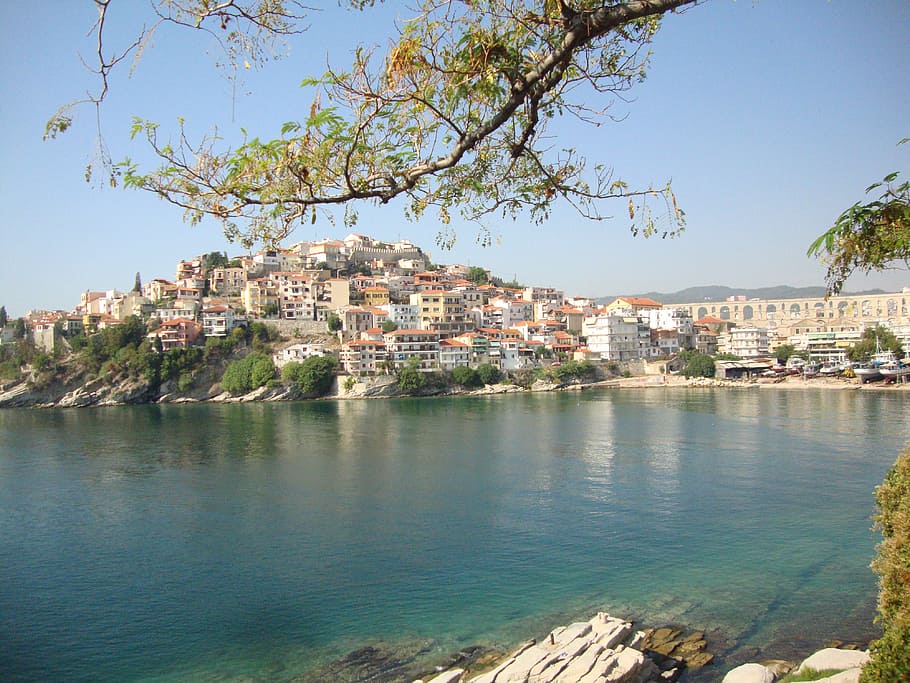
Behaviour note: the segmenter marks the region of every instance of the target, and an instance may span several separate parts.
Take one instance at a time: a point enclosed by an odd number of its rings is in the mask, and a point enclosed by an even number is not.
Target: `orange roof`
[[[633,306],[654,307],[662,307],[661,303],[649,298],[641,297],[624,297],[617,297],[617,300],[627,302]]]
[[[694,324],[708,325],[706,324],[722,324],[728,322],[711,316],[706,316],[694,322]]]
[[[462,342],[452,339],[443,339],[439,341],[440,346],[459,347],[468,348],[468,345]]]
[[[381,341],[373,340],[354,340],[345,344],[346,347],[350,347],[373,346],[377,347],[381,346],[384,347],[385,343]]]

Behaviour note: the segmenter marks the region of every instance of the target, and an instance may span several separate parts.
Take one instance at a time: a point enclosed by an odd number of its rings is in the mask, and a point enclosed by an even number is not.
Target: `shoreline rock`
[[[636,630],[631,622],[600,612],[588,621],[557,627],[540,641],[527,641],[501,660],[495,667],[474,675],[461,666],[447,669],[427,679],[419,679],[413,683],[592,683],[604,681],[615,683],[641,683],[677,680],[686,666],[686,659],[674,657],[677,653],[689,656],[692,667],[709,664],[714,656],[704,652],[705,641],[702,633],[684,634],[683,629],[667,628],[644,631]]]

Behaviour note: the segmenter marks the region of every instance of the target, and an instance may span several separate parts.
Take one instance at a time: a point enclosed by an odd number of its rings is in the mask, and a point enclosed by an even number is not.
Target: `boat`
[[[874,379],[880,378],[881,374],[879,370],[879,366],[869,362],[856,365],[852,368],[854,375],[859,378],[861,383]]]
[[[801,372],[804,378],[814,377],[819,374],[820,370],[820,366],[817,362],[813,361],[809,361],[802,365]]]
[[[898,364],[898,360],[893,352],[889,351],[885,352],[880,351],[872,355],[871,359],[866,363],[854,366],[853,371],[856,376],[860,378],[861,383],[884,376],[881,370],[886,367],[890,370],[891,364]]]
[[[838,363],[831,361],[826,361],[821,366],[818,371],[820,375],[828,377],[839,375],[843,372],[843,368]]]
[[[895,380],[910,377],[910,364],[895,359],[884,363],[879,366],[879,372],[887,381],[888,379]]]

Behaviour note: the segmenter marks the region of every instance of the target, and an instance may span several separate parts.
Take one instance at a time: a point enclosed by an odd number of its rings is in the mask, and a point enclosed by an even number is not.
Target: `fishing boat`
[[[878,365],[877,365],[870,362],[857,365],[854,365],[853,370],[854,375],[859,378],[861,383],[871,380],[880,378],[881,374]]]
[[[885,352],[880,351],[872,355],[869,362],[854,366],[853,371],[862,383],[868,380],[880,378],[884,375],[882,368],[887,366],[889,370],[892,364],[898,364],[898,360],[893,352],[889,351]]]
[[[879,366],[879,372],[886,380],[889,379],[895,380],[910,377],[910,364],[896,359],[884,363]]]
[[[841,374],[843,370],[839,364],[833,361],[826,361],[821,366],[818,371],[820,375],[829,377]]]

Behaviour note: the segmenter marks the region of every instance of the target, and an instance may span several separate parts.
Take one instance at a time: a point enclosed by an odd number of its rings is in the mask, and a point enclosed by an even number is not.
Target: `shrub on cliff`
[[[310,396],[324,396],[331,388],[335,371],[339,363],[333,356],[310,357],[299,363],[295,362],[289,363],[282,368],[281,378],[284,383],[291,385],[302,394]]]
[[[454,368],[451,372],[451,380],[456,384],[465,388],[475,388],[483,386],[483,383],[475,369],[467,366],[460,366]]]
[[[490,364],[480,364],[476,369],[480,380],[486,385],[490,385],[498,383],[502,378],[502,374],[498,368]]]
[[[402,392],[411,393],[415,393],[423,389],[427,382],[425,375],[419,370],[419,361],[413,357],[408,360],[406,365],[397,370],[398,387]]]
[[[264,386],[274,377],[275,371],[274,365],[269,357],[262,354],[253,353],[240,360],[231,362],[226,368],[221,381],[221,386],[223,390],[235,395],[247,393],[254,389]]]
[[[883,538],[872,566],[881,578],[877,620],[883,625],[884,636],[870,645],[872,660],[862,669],[861,683],[886,683],[910,680],[910,448],[906,448],[875,492],[879,513],[876,518],[876,525],[882,530]]]

